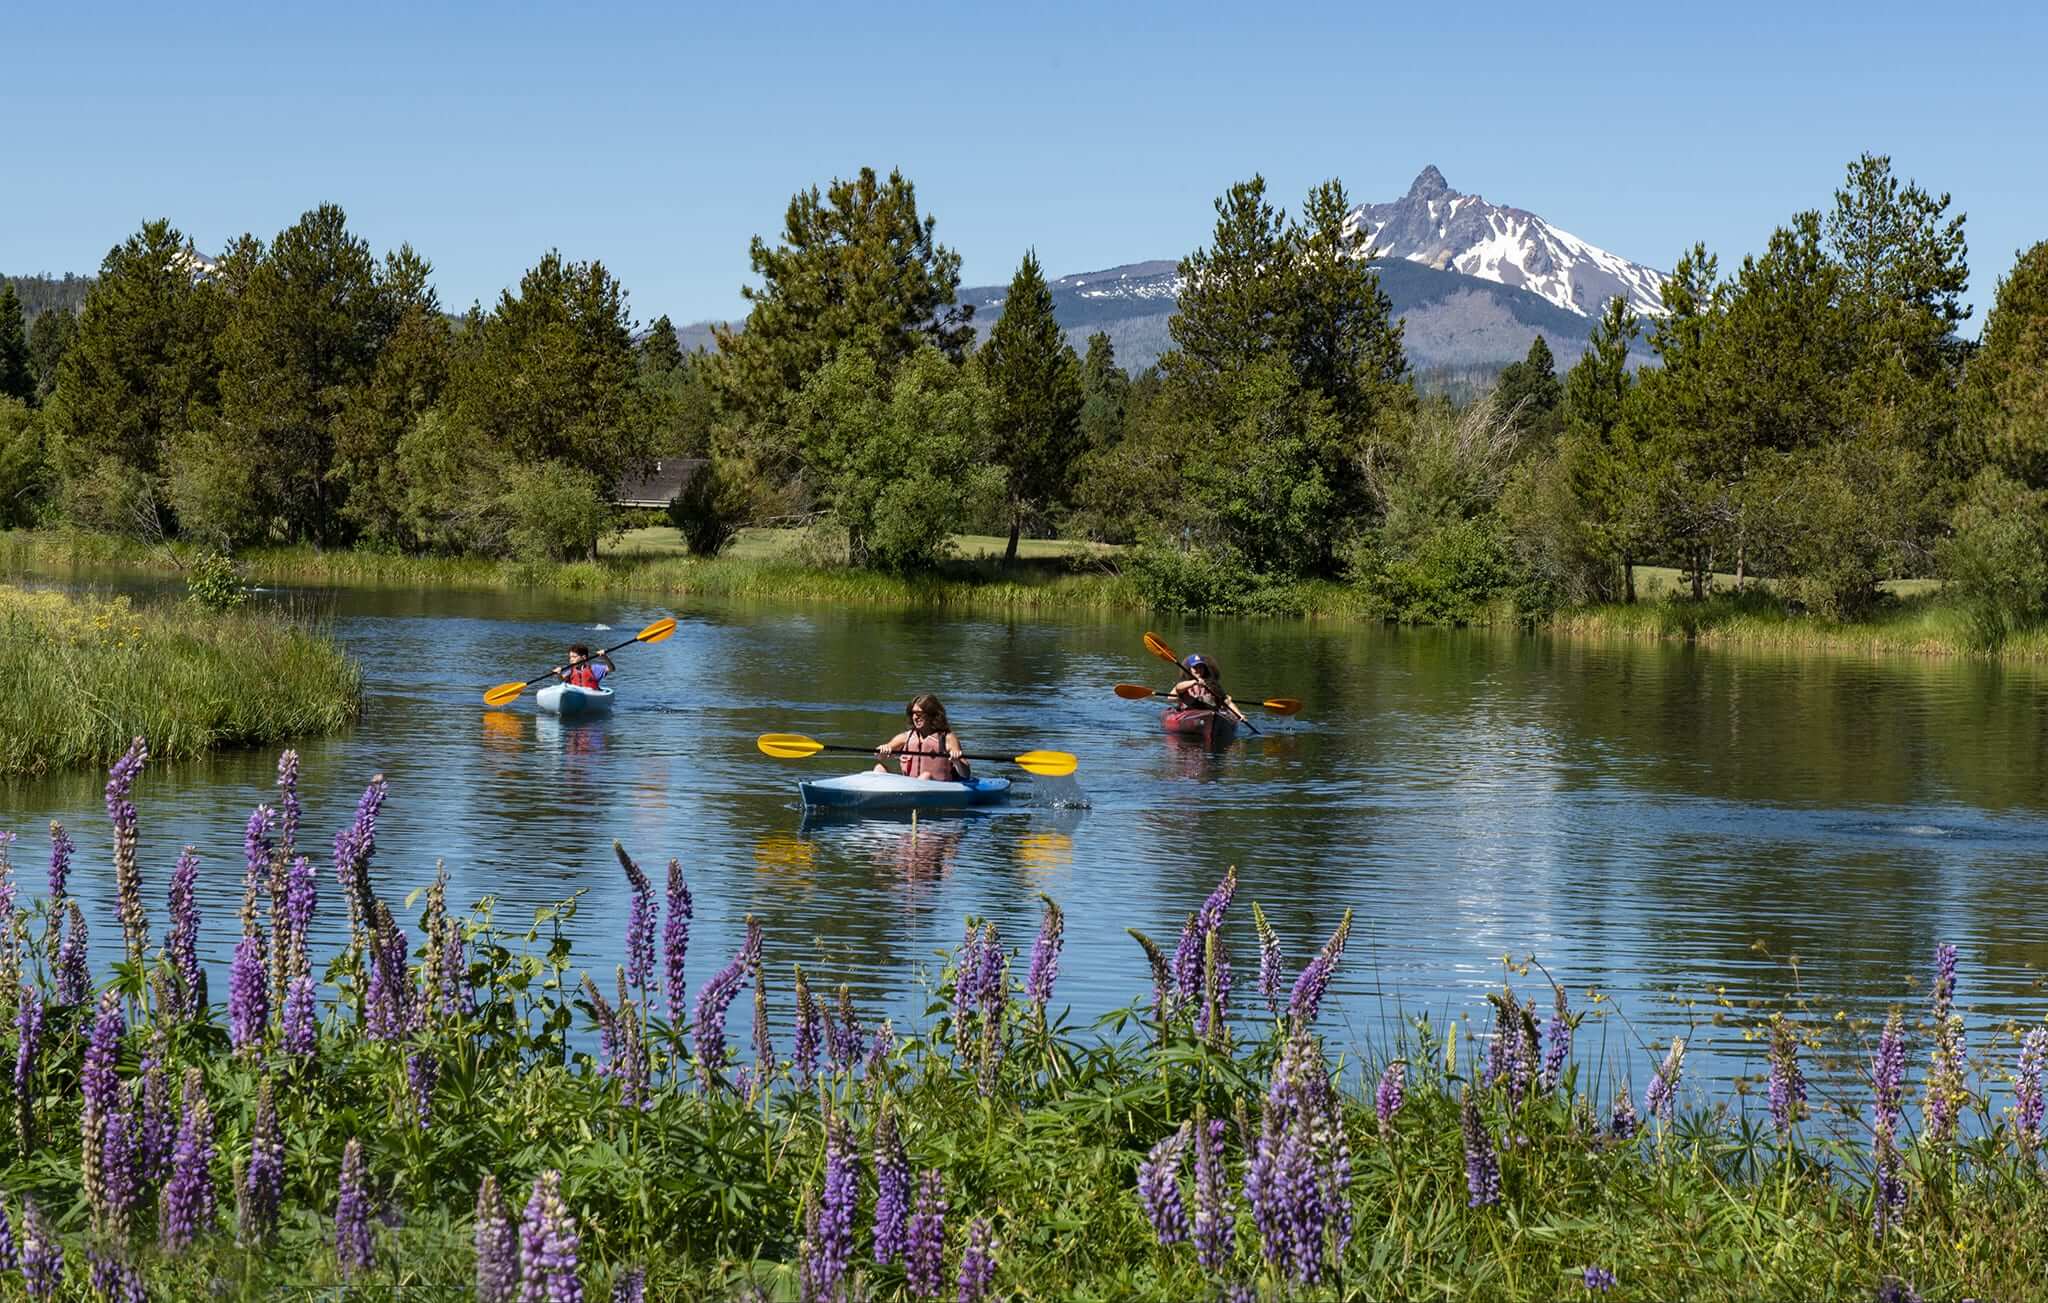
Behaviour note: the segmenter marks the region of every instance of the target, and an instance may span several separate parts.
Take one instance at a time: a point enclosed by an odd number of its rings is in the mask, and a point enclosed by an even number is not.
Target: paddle
[[[1154,634],[1148,631],[1144,634],[1143,639],[1146,649],[1156,656],[1174,665],[1176,669],[1184,673],[1188,672],[1182,659]],[[1233,709],[1231,713],[1253,733],[1258,735],[1259,731],[1241,712]]]
[[[529,687],[556,677],[556,671],[550,671],[526,682],[507,682],[489,689],[484,695],[485,704],[493,707],[505,705],[515,700]],[[600,656],[640,642],[653,643],[665,640],[675,632],[676,622],[673,618],[664,618],[648,626],[633,638],[602,650]]]
[[[1117,696],[1131,700],[1139,700],[1157,696],[1166,697],[1171,694],[1141,685],[1129,684],[1116,684],[1114,690]],[[1283,715],[1291,715],[1300,711],[1305,703],[1297,699],[1287,698],[1265,699],[1259,703],[1262,708],[1272,713]]]
[[[803,735],[770,733],[758,736],[757,747],[762,753],[776,758],[789,759],[805,758],[823,752],[875,755],[874,748],[824,743]],[[1012,756],[977,754],[962,754],[964,759],[1000,763],[1014,763],[1031,773],[1043,776],[1061,777],[1073,774],[1077,767],[1076,757],[1064,751],[1035,750]]]

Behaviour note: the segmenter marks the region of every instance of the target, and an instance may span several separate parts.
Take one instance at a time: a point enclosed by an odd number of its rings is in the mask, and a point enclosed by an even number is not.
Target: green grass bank
[[[0,585],[0,656],[16,668],[13,688],[0,696],[0,775],[19,776],[109,761],[123,752],[135,735],[147,735],[162,759],[193,758],[218,748],[263,744],[335,731],[355,719],[363,686],[359,668],[338,645],[302,624],[268,612],[211,613],[181,602],[138,606],[126,598],[77,597]]]

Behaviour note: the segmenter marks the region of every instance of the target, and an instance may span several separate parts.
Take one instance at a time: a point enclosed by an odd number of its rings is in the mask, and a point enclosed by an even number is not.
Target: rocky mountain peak
[[[1406,199],[1426,201],[1454,194],[1443,175],[1434,164],[1429,164],[1419,173],[1411,185],[1406,195]]]

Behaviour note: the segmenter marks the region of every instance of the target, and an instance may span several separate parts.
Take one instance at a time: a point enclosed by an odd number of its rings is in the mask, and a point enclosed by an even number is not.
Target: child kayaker
[[[1175,684],[1169,694],[1182,708],[1220,710],[1242,722],[1245,718],[1222,687],[1220,668],[1214,660],[1198,653],[1189,655],[1182,663],[1190,677]]]
[[[924,693],[912,700],[905,709],[909,727],[876,749],[878,756],[897,758],[902,773],[907,776],[938,781],[962,781],[970,776],[970,766],[962,756],[962,745],[951,729],[944,708],[934,694]],[[876,770],[886,772],[886,763],[878,763]]]
[[[594,655],[586,644],[578,643],[569,647],[567,667],[555,667],[555,674],[565,682],[583,688],[595,690],[601,686],[602,681],[615,667],[607,654],[601,652]]]

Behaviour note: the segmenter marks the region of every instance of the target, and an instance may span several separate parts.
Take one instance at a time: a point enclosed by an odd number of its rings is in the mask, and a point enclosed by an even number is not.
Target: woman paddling
[[[944,708],[934,694],[926,693],[914,698],[905,709],[909,727],[876,749],[878,756],[897,758],[904,776],[938,781],[963,781],[970,777],[969,763],[962,756],[962,745],[950,727]],[[886,764],[876,764],[877,771],[886,771]]]
[[[1189,676],[1174,685],[1169,694],[1181,708],[1219,711],[1243,723],[1246,719],[1222,687],[1220,668],[1214,660],[1198,653],[1189,655],[1182,663]]]

